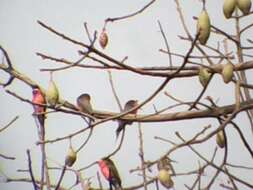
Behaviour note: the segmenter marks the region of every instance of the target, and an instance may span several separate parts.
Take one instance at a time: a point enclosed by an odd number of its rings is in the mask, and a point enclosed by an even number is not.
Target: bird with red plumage
[[[35,104],[46,104],[46,100],[43,93],[42,92],[39,88],[34,88],[32,92],[33,96],[32,99],[32,103],[34,103],[33,108],[34,106],[34,114],[38,120],[40,125],[41,131],[42,133],[43,131],[43,137],[44,135],[44,128],[45,118],[45,114],[44,114],[46,110],[46,108],[42,106],[38,105]]]
[[[111,159],[107,158],[104,158],[100,160],[99,159],[98,163],[101,172],[107,181],[109,182],[110,190],[114,189],[113,188],[113,186],[115,190],[122,190],[121,181],[118,171],[115,165]]]

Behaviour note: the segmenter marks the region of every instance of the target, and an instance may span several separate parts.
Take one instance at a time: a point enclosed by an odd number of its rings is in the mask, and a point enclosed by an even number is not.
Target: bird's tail
[[[36,116],[38,117],[38,122],[39,120],[40,127],[44,127],[45,121],[45,117],[42,113],[41,115]]]
[[[126,122],[121,120],[119,120],[118,123],[118,128],[116,130],[116,140],[117,140],[120,133],[125,127],[126,126]]]
[[[115,186],[115,190],[123,190],[123,189],[119,183],[116,183]]]

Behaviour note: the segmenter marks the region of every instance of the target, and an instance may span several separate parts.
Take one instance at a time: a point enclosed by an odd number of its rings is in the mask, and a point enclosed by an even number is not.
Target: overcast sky
[[[24,1],[14,0],[0,0],[0,44],[7,50],[15,68],[31,78],[45,88],[48,86],[49,72],[40,72],[40,69],[62,66],[53,62],[44,60],[37,56],[36,52],[44,53],[49,55],[74,61],[78,59],[80,47],[74,45],[62,39],[47,31],[38,24],[37,20],[43,21],[54,28],[73,38],[88,44],[88,39],[82,24],[86,21],[91,32],[96,30],[100,32],[103,27],[105,18],[121,16],[134,12],[144,6],[149,1],[87,0],[66,1],[60,0],[49,1],[29,0]],[[168,56],[158,51],[166,48],[157,23],[158,19],[162,25],[172,52],[184,54],[189,47],[189,43],[179,39],[178,35],[185,36],[178,15],[174,1],[161,0],[155,3],[143,13],[133,18],[113,23],[109,23],[106,28],[109,36],[109,43],[106,49],[102,50],[96,42],[95,47],[118,60],[128,56],[126,63],[132,66],[168,66]],[[40,159],[40,149],[35,144],[38,139],[31,105],[27,104],[7,95],[1,87],[0,92],[0,126],[3,126],[18,114],[19,118],[8,130],[0,134],[0,153],[16,157],[15,161],[4,160],[0,157],[0,168],[6,175],[14,177],[30,177],[26,174],[16,172],[17,169],[27,169],[26,149],[31,149],[35,176],[39,175]],[[98,70],[72,68],[54,73],[54,79],[59,89],[61,97],[73,103],[81,93],[89,93],[92,97],[92,104],[97,110],[119,111],[111,90],[107,72]],[[171,145],[154,139],[154,136],[159,136],[179,142],[173,132],[179,131],[186,137],[190,138],[204,126],[212,124],[214,128],[219,125],[216,121],[209,119],[187,121],[143,124],[145,156],[147,160],[156,159],[171,147]],[[126,72],[113,71],[113,80],[122,104],[131,99],[145,100],[158,86],[164,80],[157,78],[150,78]],[[78,155],[74,168],[79,168],[85,166],[109,153],[116,147],[115,136],[116,122],[108,122],[97,128],[90,142]],[[113,157],[122,176],[123,186],[127,186],[140,183],[141,178],[135,174],[129,174],[129,170],[137,167],[140,163],[138,154],[139,148],[137,123],[128,127],[122,149]],[[176,103],[163,94],[165,90],[180,99],[191,102],[200,92],[202,88],[196,77],[172,81],[151,103],[143,108],[142,113],[153,113],[153,103],[158,110]],[[76,116],[54,113],[47,116],[47,138],[52,139],[66,135],[83,127],[82,119]],[[224,84],[220,76],[215,76],[205,95],[211,95],[221,105],[234,104],[234,89],[232,84]],[[245,149],[240,144],[239,136],[232,129],[229,135],[229,161],[239,164],[252,166],[252,161]],[[231,33],[235,32],[232,21],[225,21],[222,11],[222,1],[216,0],[208,0],[206,6],[213,24]],[[171,156],[180,162],[174,165],[178,172],[187,171],[197,167],[198,158],[187,149],[183,149]],[[47,146],[49,165],[63,164],[69,141],[62,141]],[[202,5],[198,0],[181,1],[187,24],[193,36],[195,32],[195,22],[192,18],[200,13]],[[17,80],[7,88],[26,98],[31,98],[31,89]],[[0,184],[0,188],[5,190],[18,189],[32,189],[32,184],[16,183]],[[198,146],[199,150],[204,151],[206,156],[210,158],[215,147],[215,139],[211,139],[203,146]],[[240,114],[236,119],[245,132],[250,129],[248,121],[244,114]],[[183,189],[185,184],[193,178],[177,177],[175,181],[175,189]],[[243,179],[248,179],[253,175],[251,171],[233,171]],[[84,173],[85,178],[95,176],[98,169],[96,165]],[[81,135],[72,141],[75,149],[85,140],[85,135]],[[74,182],[73,175],[66,175],[63,185],[68,187]],[[217,43],[217,36],[212,35],[208,42],[215,47]],[[60,173],[52,172],[52,180],[57,180]],[[173,65],[180,65],[181,59],[173,58]],[[244,134],[252,145],[252,133]],[[220,176],[218,182],[226,182],[224,176]],[[7,77],[0,70],[1,81]],[[209,170],[208,176],[213,176],[215,170]],[[94,177],[93,184],[97,187],[97,182]],[[248,81],[253,82],[252,74]],[[84,64],[93,63],[85,60]],[[147,175],[155,176],[154,172]],[[218,152],[222,157],[223,151]],[[220,187],[216,184],[213,189]],[[103,184],[107,184],[103,178]],[[235,53],[233,47],[230,49]]]

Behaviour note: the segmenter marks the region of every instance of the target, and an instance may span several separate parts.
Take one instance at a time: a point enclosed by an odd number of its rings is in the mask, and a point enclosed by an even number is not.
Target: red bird
[[[46,104],[46,102],[45,98],[43,94],[39,88],[34,88],[32,92],[33,94],[32,102],[36,104]],[[43,113],[46,111],[46,108],[38,105],[33,105],[34,109],[34,112],[37,117],[40,124],[42,128],[44,128],[45,114],[40,114]]]
[[[116,167],[111,159],[107,158],[104,158],[99,161],[98,160],[98,164],[103,175],[109,183],[110,189],[111,190],[113,186],[115,189],[116,190],[122,190],[121,181],[119,174]]]

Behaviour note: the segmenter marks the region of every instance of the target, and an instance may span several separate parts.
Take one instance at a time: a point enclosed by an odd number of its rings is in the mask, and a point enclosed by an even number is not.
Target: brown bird
[[[83,112],[90,114],[92,114],[93,111],[92,106],[90,101],[91,99],[90,95],[86,93],[82,94],[77,98],[77,105],[79,109]]]
[[[130,125],[133,123],[130,121],[118,120],[118,127],[116,131],[116,137],[117,139],[119,135],[122,130],[126,128],[125,127],[127,124]],[[128,101],[127,101],[124,107],[123,112],[126,112],[137,106],[138,106],[138,101],[136,100],[130,100]],[[135,110],[129,113],[130,114],[136,114],[137,112],[137,110]]]

